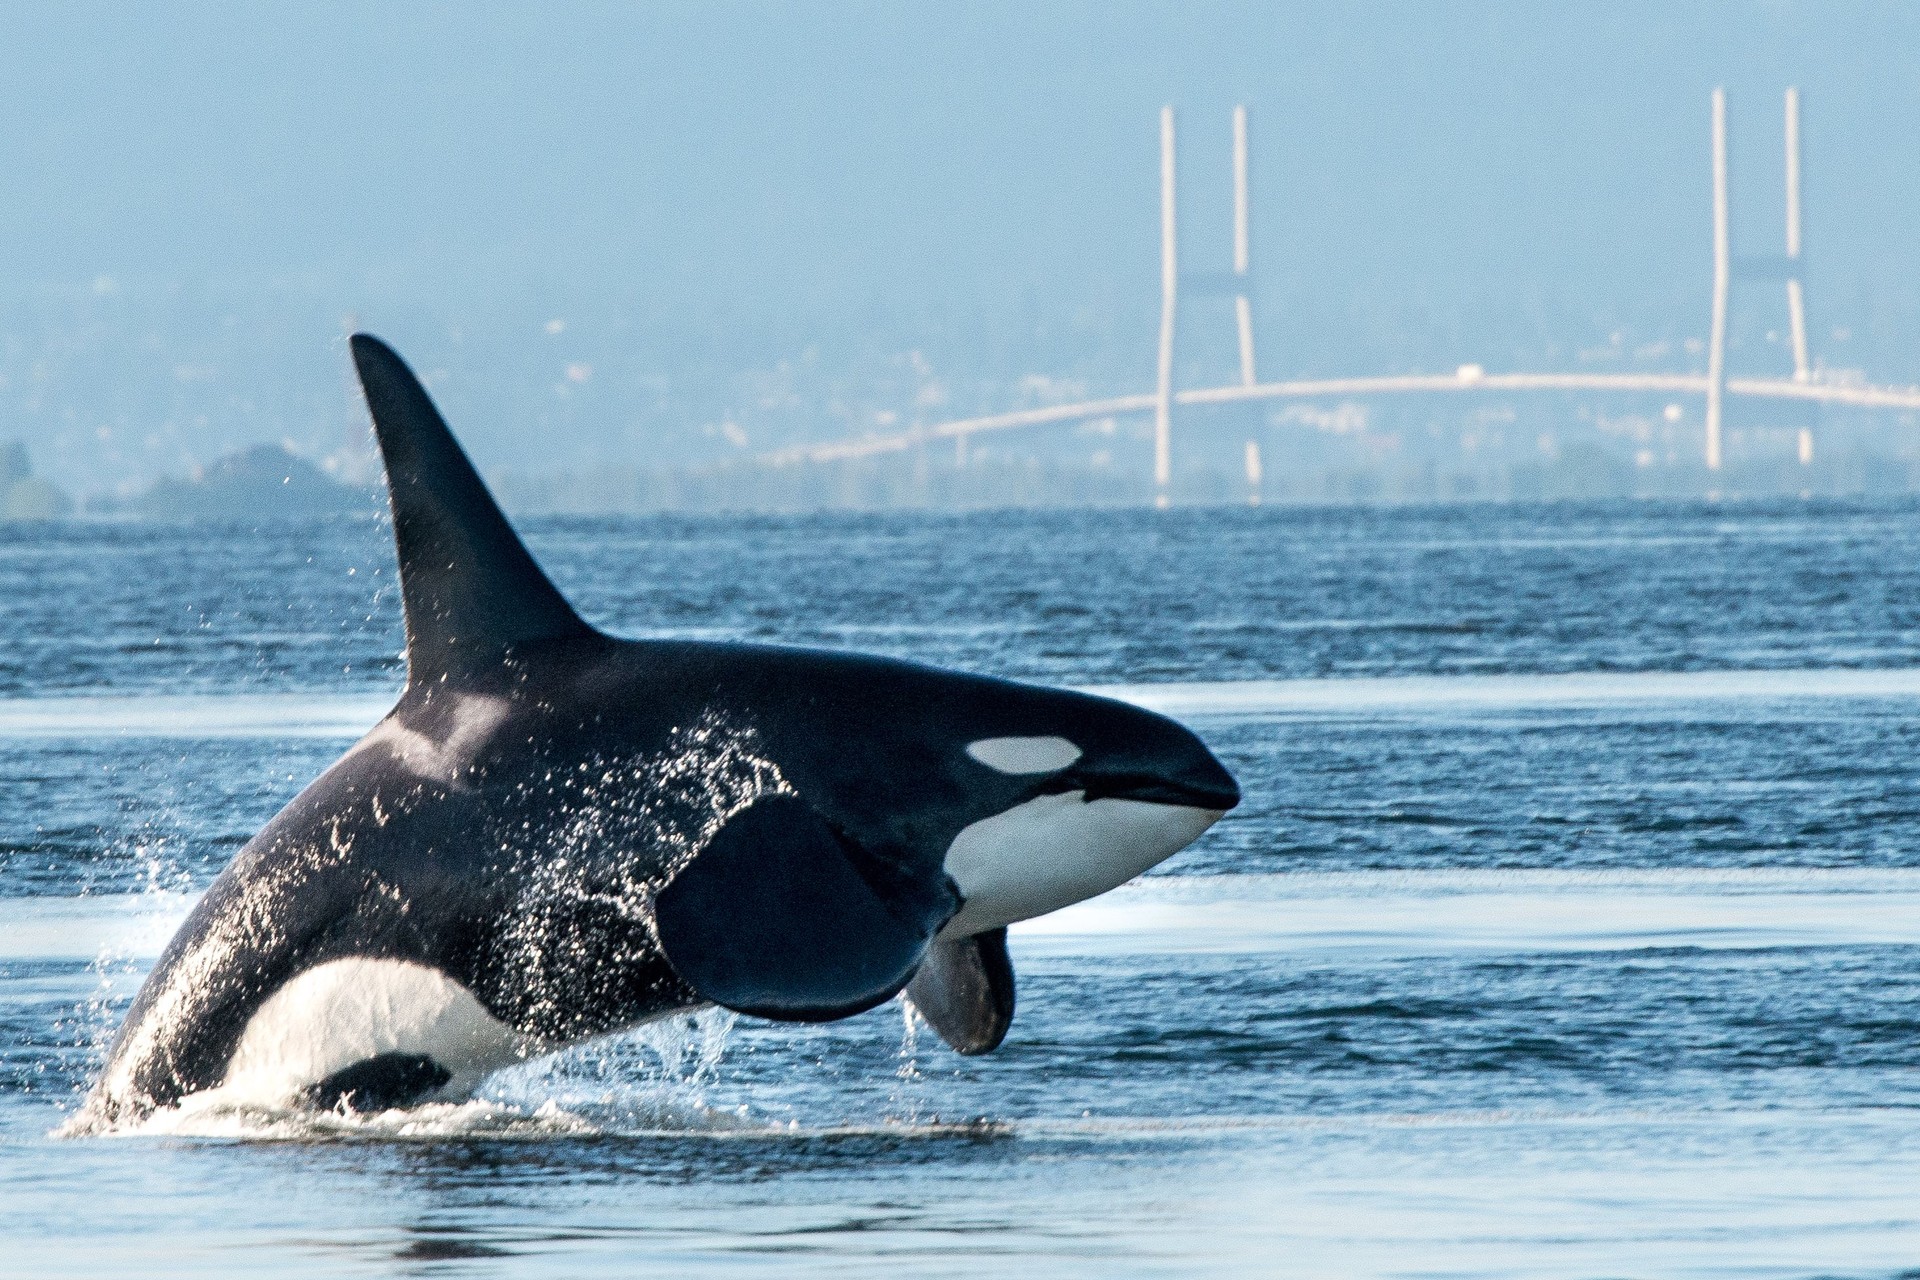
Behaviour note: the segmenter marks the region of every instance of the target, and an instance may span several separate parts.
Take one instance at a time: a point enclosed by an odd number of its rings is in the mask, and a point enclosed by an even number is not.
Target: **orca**
[[[1124,702],[860,654],[752,644],[615,639],[586,624],[546,577],[503,516],[418,380],[388,345],[361,333],[350,345],[385,465],[405,616],[407,684],[392,712],[267,824],[212,882],[137,993],[82,1114],[82,1129],[112,1127],[211,1090],[248,1104],[376,1109],[465,1096],[492,1070],[565,1045],[708,1004],[771,1020],[843,1019],[901,993],[961,1053],[990,1052],[1006,1036],[1016,1004],[1005,927],[1116,887],[1186,846],[1240,800],[1236,781],[1190,730]]]

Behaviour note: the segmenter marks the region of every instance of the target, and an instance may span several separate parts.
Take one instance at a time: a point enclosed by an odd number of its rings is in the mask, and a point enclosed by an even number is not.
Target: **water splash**
[[[738,810],[767,794],[789,789],[775,766],[755,752],[752,733],[712,714],[674,732],[665,751],[637,758],[579,761],[505,797],[499,824],[500,855],[523,879],[503,927],[490,940],[492,970],[513,977],[480,993],[492,1012],[543,1047],[559,1047],[605,1032],[634,1016],[695,1003],[662,958],[652,921],[654,893]],[[258,848],[218,909],[151,978],[89,1104],[107,1126],[173,1098],[148,1076],[166,1067],[219,999],[246,981],[241,969],[288,946],[287,920],[299,918],[298,896],[311,884],[353,870],[353,839],[336,821],[329,830]],[[375,894],[362,894],[360,910],[403,915],[409,905],[394,887],[367,872]],[[499,710],[471,699],[473,734],[489,732]],[[556,807],[570,816],[555,829],[543,817]],[[356,750],[397,749],[371,737]],[[649,993],[638,1009],[629,1008],[635,991]],[[433,765],[418,749],[420,769]]]
[[[509,1020],[557,1044],[604,1029],[590,1013],[601,990],[673,981],[663,970],[653,914],[654,895],[740,810],[766,795],[791,792],[777,766],[757,753],[754,734],[712,713],[691,726],[675,730],[664,752],[628,759],[590,759],[551,773],[532,790],[542,793],[542,808],[559,808],[570,815],[557,829],[508,832],[507,853],[531,868],[495,945],[499,967],[518,976],[513,996],[523,1002]],[[651,850],[654,856],[635,859],[633,850]],[[661,992],[663,1005],[676,996],[669,990]]]
[[[62,1042],[78,1050],[92,1063],[104,1061],[127,1009],[149,967],[150,957],[167,941],[197,896],[174,886],[178,878],[168,860],[157,857],[146,879],[150,889],[142,894],[106,899],[115,903],[130,902],[133,908],[115,921],[109,937],[102,941],[87,967],[94,977],[93,990],[67,1013],[53,1020],[52,1027]],[[78,1073],[69,1080],[64,1108],[77,1109],[83,1104],[93,1082],[92,1073]]]
[[[365,1113],[349,1109],[321,1110],[269,1107],[226,1099],[216,1090],[189,1096],[176,1106],[160,1109],[137,1122],[85,1135],[62,1129],[56,1136],[143,1137],[191,1137],[265,1142],[368,1141],[424,1141],[479,1138],[520,1139],[597,1136],[604,1131],[587,1117],[577,1115],[550,1101],[530,1109],[482,1099]]]
[[[902,1011],[902,1031],[895,1072],[895,1084],[889,1095],[885,1119],[890,1124],[912,1127],[919,1126],[929,1098],[926,1078],[919,1068],[918,1055],[919,1028],[924,1020],[908,996],[903,992],[894,999]]]
[[[480,1088],[479,1099],[524,1110],[556,1106],[612,1132],[639,1129],[705,1129],[737,1123],[742,1113],[717,1111],[708,1104],[708,1091],[719,1079],[729,1036],[738,1016],[726,1010],[711,1008],[658,1020],[621,1034],[595,1039],[495,1074]]]
[[[741,1110],[721,1111],[707,1106],[706,1092],[718,1078],[736,1014],[711,1008],[589,1042],[494,1074],[472,1099],[363,1113],[344,1105],[328,1110],[261,1104],[256,1098],[225,1089],[204,1090],[145,1116],[103,1126],[85,1111],[75,1112],[56,1132],[57,1136],[181,1136],[277,1141],[444,1139],[466,1137],[532,1138],[651,1133],[711,1133],[747,1125]]]

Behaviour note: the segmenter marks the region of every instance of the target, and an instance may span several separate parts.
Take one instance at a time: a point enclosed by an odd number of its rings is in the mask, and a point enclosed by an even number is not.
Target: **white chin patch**
[[[978,740],[966,746],[966,753],[975,760],[1004,774],[1021,775],[1058,771],[1077,761],[1082,754],[1081,748],[1070,740],[1055,736],[1001,737]]]
[[[299,974],[267,998],[246,1025],[219,1090],[222,1096],[237,1101],[279,1106],[298,1097],[305,1088],[359,1062],[387,1053],[426,1056],[452,1075],[436,1096],[449,1099],[469,1094],[488,1073],[537,1052],[539,1047],[492,1016],[466,988],[434,968],[396,960],[353,958],[328,962]]]
[[[946,855],[945,868],[965,899],[962,909],[942,930],[942,937],[966,936],[1044,914],[1114,889],[1191,843],[1223,814],[1219,811],[1114,798],[1086,801],[1081,791],[1039,797],[962,829]]]

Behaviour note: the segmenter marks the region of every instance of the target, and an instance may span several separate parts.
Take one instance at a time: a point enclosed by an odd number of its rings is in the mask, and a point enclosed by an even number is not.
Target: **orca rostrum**
[[[408,685],[389,715],[265,826],[211,884],[136,995],[81,1120],[102,1128],[212,1089],[247,1104],[376,1109],[468,1093],[489,1071],[569,1043],[709,1004],[773,1020],[820,1021],[862,1013],[902,991],[947,1042],[964,1053],[989,1052],[1005,1037],[1015,1005],[1005,926],[1115,888],[1188,844],[1239,800],[1236,782],[1191,732],[1166,718],[1117,701],[863,655],[746,644],[609,638],[583,621],[530,557],[409,368],[379,339],[357,334],[351,348],[385,462],[405,613]]]

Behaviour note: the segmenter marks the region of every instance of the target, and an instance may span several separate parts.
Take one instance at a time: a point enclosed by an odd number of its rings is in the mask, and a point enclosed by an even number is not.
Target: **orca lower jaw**
[[[1157,790],[1137,786],[1124,795],[1100,795],[1081,790],[1046,793],[964,828],[947,851],[944,867],[964,899],[961,910],[941,929],[941,938],[963,937],[1040,916],[1115,888],[1188,846],[1239,800],[1237,789],[1229,796],[1218,786],[1207,789],[1156,780]],[[1140,798],[1163,793],[1179,801]]]

